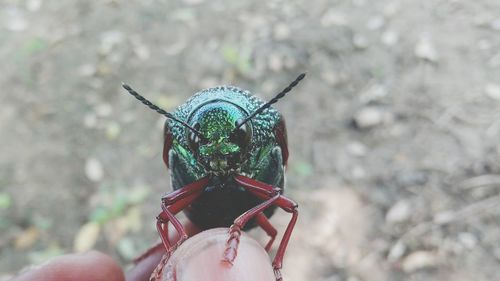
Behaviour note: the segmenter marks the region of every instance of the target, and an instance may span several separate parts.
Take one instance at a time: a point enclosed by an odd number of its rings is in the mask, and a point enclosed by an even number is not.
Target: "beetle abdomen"
[[[186,215],[194,224],[202,229],[207,229],[217,227],[230,227],[238,216],[259,204],[263,201],[240,188],[234,183],[234,182],[221,187],[209,187],[190,207],[185,210]],[[270,207],[264,213],[268,218],[274,213],[275,207]],[[253,228],[255,224],[251,221],[246,225],[245,229]]]

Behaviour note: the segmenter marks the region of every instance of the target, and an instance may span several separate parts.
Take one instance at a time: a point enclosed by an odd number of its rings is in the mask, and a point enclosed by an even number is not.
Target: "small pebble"
[[[411,216],[412,210],[410,202],[407,200],[401,200],[392,206],[388,211],[385,218],[387,223],[391,224],[400,223],[407,221],[408,221]]]
[[[400,241],[399,241],[393,245],[390,250],[388,254],[387,259],[391,262],[397,261],[398,260],[403,256],[406,251],[407,248],[405,244]]]
[[[391,114],[377,107],[371,106],[363,108],[357,112],[353,118],[354,124],[357,128],[362,129],[366,129],[375,127],[384,123],[387,123],[393,119]]]
[[[353,38],[353,44],[356,48],[360,49],[364,49],[368,47],[368,41],[366,37],[362,35],[358,34],[355,34]]]
[[[366,27],[370,30],[377,30],[383,27],[385,23],[385,21],[383,17],[379,16],[372,18],[366,23]]]
[[[477,237],[471,233],[467,232],[463,232],[458,235],[458,239],[463,246],[468,249],[472,249],[477,245],[478,241]]]
[[[357,165],[353,167],[351,171],[351,176],[355,179],[361,179],[365,178],[367,174],[366,170],[362,167],[358,165]]]
[[[90,128],[95,128],[97,124],[97,116],[93,113],[89,113],[84,116],[83,123],[85,127]]]
[[[398,172],[394,178],[395,182],[399,185],[405,187],[417,186],[421,186],[428,182],[428,176],[425,171],[415,170],[403,170]]]
[[[26,3],[26,8],[30,11],[34,12],[39,10],[42,4],[42,0],[28,0]]]
[[[106,117],[110,115],[111,115],[112,111],[112,107],[110,104],[106,103],[102,103],[98,105],[95,108],[96,115],[100,117]]]
[[[333,86],[337,85],[339,81],[339,77],[335,71],[329,70],[325,70],[321,72],[321,78],[328,84],[332,86]]]
[[[142,60],[146,60],[150,58],[150,52],[151,54],[149,47],[141,43],[138,43],[134,48],[134,52],[139,59]]]
[[[493,99],[500,100],[500,84],[499,84],[490,83],[485,86],[484,91],[488,97],[489,97]]]
[[[399,1],[393,1],[384,7],[383,12],[384,16],[389,18],[397,14],[399,10],[400,6],[400,5]]]
[[[103,168],[101,163],[98,159],[94,158],[89,158],[86,160],[85,167],[85,173],[88,179],[89,178],[92,182],[97,182],[101,181],[104,175],[104,173]]]
[[[350,143],[349,143],[347,147],[347,151],[352,155],[357,157],[361,157],[366,155],[367,151],[367,149],[365,145],[359,142],[355,141]]]
[[[84,64],[79,67],[78,70],[79,75],[83,77],[89,77],[95,75],[97,71],[96,66],[92,64]]]
[[[500,31],[500,19],[496,19],[492,21],[490,25],[493,30],[496,30]]]
[[[433,222],[440,225],[449,223],[455,220],[456,219],[456,215],[455,212],[451,211],[442,211],[444,212],[440,212],[434,215]]]
[[[273,34],[275,39],[278,40],[284,40],[289,38],[291,33],[290,29],[288,25],[284,23],[279,23],[274,27]]]
[[[392,30],[387,30],[382,34],[381,39],[382,43],[387,46],[393,46],[397,44],[399,40],[399,36],[398,33]]]
[[[370,102],[379,100],[387,96],[387,90],[385,86],[381,84],[375,84],[371,86],[365,91],[360,95],[360,101],[366,104]]]
[[[17,31],[17,32],[26,30],[28,28],[29,24],[28,20],[20,10],[16,8],[11,8],[6,10],[6,16],[4,16],[5,26],[7,30],[13,31]]]
[[[419,58],[430,61],[431,62],[437,62],[439,58],[439,57],[438,53],[432,41],[427,37],[422,37],[418,42],[415,48],[415,55]]]
[[[271,71],[280,72],[283,68],[283,60],[281,56],[275,53],[272,53],[269,57],[269,69],[273,70]]]
[[[110,53],[113,48],[117,45],[121,44],[125,38],[124,34],[120,31],[116,30],[112,30],[101,33],[100,38],[100,53],[106,55]]]
[[[431,252],[425,251],[418,251],[410,254],[403,260],[402,265],[403,271],[409,273],[425,268],[433,267],[437,265],[438,260],[435,254]]]
[[[326,12],[321,19],[321,24],[326,27],[333,26],[347,26],[348,24],[348,20],[345,14],[342,14],[332,9]]]
[[[478,41],[477,44],[478,49],[483,51],[490,50],[492,48],[492,44],[489,40],[485,39],[482,39]]]

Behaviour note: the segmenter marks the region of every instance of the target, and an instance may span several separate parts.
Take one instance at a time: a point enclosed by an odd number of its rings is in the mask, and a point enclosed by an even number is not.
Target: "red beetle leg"
[[[239,245],[239,241],[241,233],[241,229],[245,226],[248,221],[260,213],[267,208],[272,205],[272,203],[278,199],[280,195],[277,192],[276,195],[260,204],[247,211],[238,217],[230,228],[229,233],[229,237],[226,243],[226,248],[224,252],[224,256],[223,261],[232,264],[235,259],[237,255],[237,250]]]
[[[270,236],[270,240],[268,242],[265,247],[265,250],[268,251],[270,250],[275,239],[277,235],[277,231],[269,221],[266,216],[262,213],[260,213],[254,218],[256,219],[256,223],[265,231],[268,236]]]
[[[174,215],[189,206],[203,191],[209,181],[208,177],[205,177],[170,193],[162,197],[162,211],[157,218],[157,229],[167,252],[173,250],[184,241],[188,237],[184,228],[180,222]],[[168,224],[170,221],[179,234],[179,240],[173,248],[172,247],[168,239]]]
[[[295,202],[287,198],[282,195],[278,195],[277,199],[273,200],[273,204],[279,207],[285,211],[292,214],[292,217],[286,229],[279,246],[275,257],[273,263],[274,272],[277,280],[282,280],[281,271],[283,258],[294,227],[298,217],[298,212],[297,208],[298,206]],[[272,195],[268,195],[277,189],[271,185],[263,183],[258,181],[238,174],[235,178],[236,182],[246,190],[263,200],[270,200]],[[267,190],[268,194],[264,194]]]

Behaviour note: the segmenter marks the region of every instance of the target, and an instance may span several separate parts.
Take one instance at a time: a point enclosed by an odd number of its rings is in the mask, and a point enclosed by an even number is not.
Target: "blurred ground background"
[[[460,280],[500,280],[500,5],[498,1],[416,0],[258,1],[84,1],[0,0],[0,275],[2,280],[29,264],[39,263],[55,255],[93,248],[111,254],[124,265],[158,239],[154,226],[161,195],[169,190],[169,176],[161,160],[163,118],[125,94],[120,85],[123,80],[163,107],[172,111],[198,89],[232,83],[268,100],[303,71],[309,72],[306,80],[276,107],[286,116],[291,154],[286,193],[300,203],[300,217],[284,263],[285,280]],[[283,228],[289,216],[279,212],[272,220]]]

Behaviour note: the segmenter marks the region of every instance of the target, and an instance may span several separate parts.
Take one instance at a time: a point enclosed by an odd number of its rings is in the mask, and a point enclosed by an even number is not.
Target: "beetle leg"
[[[187,239],[187,235],[181,223],[174,215],[187,207],[203,192],[203,188],[205,188],[209,180],[207,176],[203,178],[172,192],[162,197],[162,203],[161,205],[162,211],[157,218],[157,229],[160,235],[160,237],[167,251],[170,251],[172,247],[168,239],[168,224],[170,221],[179,234],[179,239],[175,246],[174,244],[174,249]]]
[[[279,207],[285,211],[292,214],[292,217],[286,229],[279,246],[275,257],[273,261],[273,266],[275,275],[277,280],[282,280],[280,269],[282,268],[282,263],[285,251],[291,236],[294,227],[298,217],[298,205],[292,200],[282,195],[278,195],[280,196],[275,200],[273,204]],[[240,175],[235,176],[235,181],[248,191],[263,200],[268,200],[270,196],[264,194],[264,191],[272,192],[270,191],[277,189],[271,185],[263,183],[247,177]]]
[[[268,236],[270,236],[270,239],[266,245],[265,248],[266,251],[269,251],[276,237],[277,233],[277,231],[269,221],[266,216],[262,213],[260,213],[256,215],[255,220],[256,218],[256,223],[265,231]]]
[[[224,252],[224,256],[223,261],[232,264],[235,259],[237,255],[237,249],[239,245],[239,240],[241,233],[241,229],[245,226],[248,221],[260,213],[268,207],[275,201],[280,197],[279,193],[275,193],[277,194],[271,198],[270,198],[242,214],[234,221],[230,228],[229,233],[229,237],[226,243],[226,248]]]

